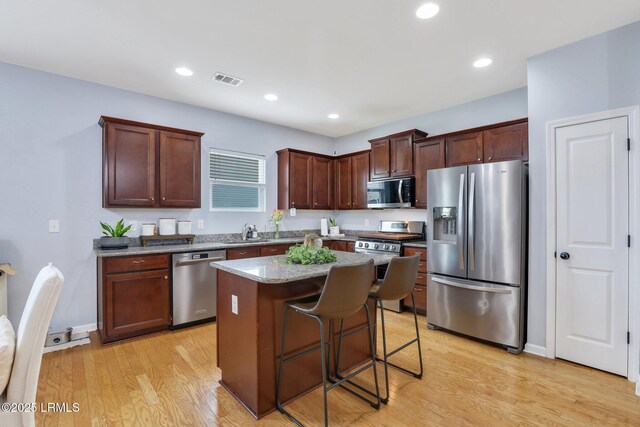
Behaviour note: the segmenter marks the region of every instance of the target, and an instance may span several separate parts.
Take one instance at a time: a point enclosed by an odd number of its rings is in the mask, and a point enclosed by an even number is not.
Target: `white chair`
[[[14,361],[5,396],[0,397],[0,402],[35,404],[38,381],[44,345],[50,321],[60,293],[64,280],[63,276],[57,268],[50,264],[41,270],[35,280],[24,309],[16,335],[16,347]],[[0,412],[0,426],[4,427],[23,426],[35,426],[35,417],[33,412]]]

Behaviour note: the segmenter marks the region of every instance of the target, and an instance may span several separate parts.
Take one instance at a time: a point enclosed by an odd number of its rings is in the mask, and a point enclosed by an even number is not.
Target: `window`
[[[264,156],[220,150],[210,149],[209,158],[210,188],[210,211],[244,211],[265,212],[265,160]]]

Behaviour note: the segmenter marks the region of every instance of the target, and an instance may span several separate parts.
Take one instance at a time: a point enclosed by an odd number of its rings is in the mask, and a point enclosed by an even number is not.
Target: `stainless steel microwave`
[[[414,187],[414,177],[409,177],[405,178],[367,182],[367,208],[410,208],[415,206]]]

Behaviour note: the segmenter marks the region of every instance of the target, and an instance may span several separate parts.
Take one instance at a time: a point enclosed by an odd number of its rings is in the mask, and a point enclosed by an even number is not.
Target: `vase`
[[[275,223],[275,238],[278,239],[279,237],[279,223]]]

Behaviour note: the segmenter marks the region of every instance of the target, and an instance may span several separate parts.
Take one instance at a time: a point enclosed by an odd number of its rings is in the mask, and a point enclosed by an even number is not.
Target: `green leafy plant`
[[[332,251],[325,247],[317,248],[313,246],[304,244],[290,247],[286,253],[288,263],[306,265],[331,263],[336,261],[337,257]]]
[[[116,223],[115,227],[112,227],[106,223],[100,221],[100,224],[103,230],[102,234],[108,237],[122,237],[131,229],[132,225],[129,225],[125,227],[123,218]]]
[[[330,226],[334,227],[337,226],[337,222],[335,218],[329,218],[329,222]]]

